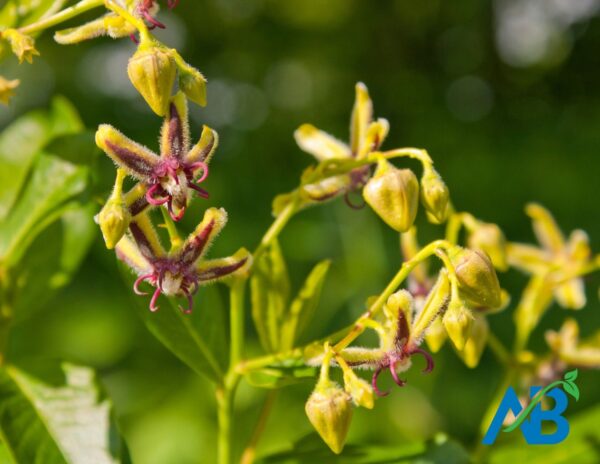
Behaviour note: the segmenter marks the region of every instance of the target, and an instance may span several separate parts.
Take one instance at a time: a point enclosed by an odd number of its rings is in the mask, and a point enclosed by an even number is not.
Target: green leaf
[[[9,462],[20,463],[73,464],[93,462],[99,464],[118,463],[122,451],[119,447],[110,418],[111,405],[108,400],[100,396],[93,371],[87,368],[65,365],[66,385],[57,387],[45,384],[12,366],[8,366],[0,370],[0,430],[3,444],[6,448],[11,458]]]
[[[490,449],[490,464],[501,464],[509,462],[516,463],[526,462],[528,464],[568,464],[572,463],[583,464],[598,464],[598,444],[600,440],[600,431],[598,427],[600,420],[600,406],[596,406],[591,409],[580,413],[569,419],[570,431],[566,439],[557,446],[530,446],[515,442],[502,446],[496,445]]]
[[[289,299],[290,287],[289,278],[286,265],[278,242],[274,240],[271,245],[254,264],[254,272],[250,282],[251,288],[252,316],[263,348],[268,352],[275,352],[279,350],[281,337],[281,325],[286,312]]]
[[[31,178],[20,197],[19,201],[6,219],[0,226],[0,258],[8,268],[17,263],[33,240],[42,230],[61,216],[66,202],[74,197],[85,189],[87,183],[88,171],[83,167],[78,167],[49,155],[41,155],[36,161]]]
[[[578,374],[578,370],[576,369],[570,371],[565,373],[564,378],[567,382],[574,382],[577,378]]]
[[[564,390],[570,395],[577,401],[579,400],[580,393],[578,388],[576,384],[572,382],[567,381],[562,384]]]
[[[223,370],[208,342],[195,328],[189,315],[184,314],[177,306],[177,302],[172,298],[161,297],[160,308],[157,312],[151,312],[148,307],[149,297],[142,297],[133,294],[132,288],[135,277],[123,263],[119,262],[119,267],[130,289],[135,308],[149,330],[163,345],[182,361],[200,375],[204,375],[217,382],[221,381],[223,377]],[[215,308],[204,308],[200,309],[197,304],[195,311],[210,311]],[[211,323],[204,321],[209,329]]]
[[[326,276],[331,264],[329,260],[324,260],[317,264],[311,271],[290,307],[290,310],[283,324],[282,333],[281,349],[286,350],[292,348],[298,337],[306,327],[314,315],[320,299],[322,289]]]
[[[64,211],[61,218],[42,232],[33,243],[17,266],[11,272],[15,286],[13,290],[12,304],[16,321],[23,320],[44,306],[58,290],[70,282],[84,259],[97,233],[97,226],[93,223],[94,204],[82,205],[73,202]],[[52,242],[52,246],[47,245]]]
[[[28,114],[15,121],[0,134],[0,221],[4,220],[14,203],[26,179],[28,173],[38,153],[47,142],[50,136],[50,123],[44,113],[39,110]]]
[[[292,450],[280,453],[258,460],[256,464],[314,464],[318,463],[337,464],[399,464],[403,463],[436,464],[469,464],[471,460],[467,452],[457,443],[440,434],[431,441],[427,442],[419,442],[389,447],[377,446],[366,446],[347,444],[340,455],[334,455],[315,433],[296,443]]]

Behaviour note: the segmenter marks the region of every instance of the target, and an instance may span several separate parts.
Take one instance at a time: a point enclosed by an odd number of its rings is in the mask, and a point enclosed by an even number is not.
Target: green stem
[[[92,9],[103,5],[105,0],[83,0],[78,3],[59,12],[51,16],[42,19],[36,22],[19,29],[21,33],[30,35],[61,23]]]
[[[256,455],[256,449],[259,441],[266,427],[266,425],[276,399],[278,392],[277,390],[273,390],[268,393],[262,408],[260,415],[250,440],[244,452],[240,461],[240,464],[251,464],[254,462]]]
[[[510,364],[511,360],[511,356],[508,350],[496,336],[493,332],[489,331],[487,342],[488,346],[495,355],[499,361],[501,363],[506,366]]]
[[[259,246],[258,246],[253,254],[254,260],[257,260],[258,258],[278,236],[289,221],[297,211],[297,206],[298,202],[295,198],[280,213],[264,235]]]
[[[235,279],[230,286],[230,359],[229,368],[223,384],[217,388],[216,393],[218,416],[218,464],[232,464],[232,432],[231,427],[234,399],[240,377],[239,373],[235,370],[243,355],[244,337],[244,309],[245,279]]]

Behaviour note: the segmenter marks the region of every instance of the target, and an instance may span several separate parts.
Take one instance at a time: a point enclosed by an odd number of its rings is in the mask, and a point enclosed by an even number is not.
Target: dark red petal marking
[[[246,257],[240,261],[231,265],[213,268],[199,275],[198,278],[200,281],[204,281],[211,280],[218,278],[223,277],[234,272],[242,267],[246,263],[247,259]]]
[[[132,235],[141,252],[144,257],[152,262],[155,258],[154,253],[152,249],[151,243],[148,238],[143,231],[135,221],[132,221],[129,226]]]
[[[129,36],[132,41],[136,44],[139,44],[139,40],[137,38],[134,34],[130,34]]]
[[[167,129],[168,133],[167,136],[170,152],[171,153],[163,153],[163,156],[171,155],[181,159],[185,155],[184,150],[184,140],[183,127],[180,115],[175,104],[171,101],[169,119]]]
[[[145,8],[141,10],[141,12],[144,18],[152,25],[161,29],[165,29],[166,27],[164,24],[158,21],[153,17],[148,12]]]
[[[415,348],[410,352],[411,356],[413,354],[418,354],[422,355],[425,359],[427,363],[426,368],[421,372],[425,373],[429,373],[433,370],[434,366],[434,361],[430,353],[420,348]]]
[[[175,8],[179,4],[179,0],[168,0],[168,8],[171,9]]]
[[[130,213],[132,217],[137,215],[147,208],[146,207],[149,205],[145,195],[137,199],[131,204],[130,204],[128,208]]]
[[[198,257],[202,254],[213,230],[215,225],[214,218],[196,235],[189,239],[185,244],[180,254],[182,262],[188,265],[190,265],[196,261]]]
[[[407,321],[402,308],[399,308],[397,332],[395,342],[396,340],[396,344],[405,343],[408,338],[410,333]]]
[[[109,139],[103,139],[106,146],[123,164],[125,166],[143,178],[149,179],[156,164],[128,149],[117,144],[112,143]]]
[[[197,192],[199,196],[205,199],[208,199],[210,195],[209,192],[189,181],[188,186],[189,187]]]
[[[390,391],[387,391],[383,392],[379,389],[377,385],[377,381],[378,377],[382,371],[384,366],[379,366],[375,372],[374,372],[371,383],[373,389],[377,396],[382,397],[389,395]]]

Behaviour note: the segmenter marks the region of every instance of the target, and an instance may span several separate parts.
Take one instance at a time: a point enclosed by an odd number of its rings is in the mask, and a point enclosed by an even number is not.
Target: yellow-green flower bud
[[[479,223],[469,235],[468,240],[468,246],[473,249],[479,249],[489,256],[493,264],[498,270],[504,271],[508,269],[506,249],[506,239],[501,229],[496,224],[490,223]]]
[[[0,77],[0,103],[8,105],[9,101],[14,95],[14,90],[19,86],[20,82],[18,79],[12,80],[8,80],[1,76]]]
[[[305,406],[305,411],[311,423],[323,440],[335,454],[339,454],[343,449],[351,421],[353,412],[352,399],[349,394],[334,383],[329,383],[329,385],[318,387],[310,396]]]
[[[391,227],[399,232],[406,232],[413,225],[418,209],[419,187],[418,179],[410,169],[398,169],[385,160],[380,160],[374,175],[367,183],[363,190],[364,199],[379,216]]]
[[[123,236],[128,228],[131,218],[129,211],[123,201],[118,199],[109,199],[100,212],[94,219],[99,224],[107,249],[113,249]]]
[[[460,357],[461,357],[468,368],[475,368],[478,364],[486,345],[488,335],[489,331],[489,327],[485,316],[479,314],[475,314],[471,329],[471,334],[464,346],[463,350],[459,352]]]
[[[345,391],[349,394],[356,405],[364,408],[371,409],[374,407],[374,399],[373,390],[370,384],[363,379],[359,378],[351,369],[345,369],[343,374]]]
[[[449,192],[447,187],[442,178],[433,167],[430,166],[425,168],[421,180],[421,200],[423,205],[428,213],[427,217],[431,222],[439,224],[444,222],[447,218],[449,207]]]
[[[502,302],[501,290],[497,276],[490,258],[484,253],[479,250],[473,250],[456,246],[448,251],[448,256],[455,269],[461,294],[472,306],[492,309],[500,306]]]
[[[389,321],[390,320],[396,322],[399,316],[399,311],[403,312],[408,324],[411,324],[411,315],[414,303],[412,295],[406,290],[402,289],[391,295],[387,300],[383,308],[384,313]]]
[[[198,70],[188,65],[187,67],[179,69],[179,89],[184,92],[188,99],[196,103],[201,106],[206,106],[206,79]]]
[[[25,61],[32,63],[33,57],[41,55],[35,47],[35,40],[30,36],[22,33],[15,29],[7,29],[4,31],[0,32],[0,37],[4,38],[10,43],[12,50],[19,60],[19,64]]]
[[[433,353],[437,353],[441,348],[444,344],[447,338],[447,334],[446,330],[442,321],[442,316],[435,318],[428,328],[426,333],[425,340],[429,348]]]
[[[135,54],[130,58],[127,70],[129,78],[134,86],[146,101],[153,111],[160,116],[164,116],[167,112],[176,75],[177,69],[175,64],[169,51],[155,45],[149,45],[142,42]]]
[[[443,324],[449,337],[456,348],[460,351],[464,348],[471,334],[473,316],[465,301],[464,301],[460,295],[453,294],[447,310],[443,317]]]

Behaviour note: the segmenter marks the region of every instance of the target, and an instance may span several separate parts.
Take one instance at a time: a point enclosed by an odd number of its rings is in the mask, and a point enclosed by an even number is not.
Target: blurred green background
[[[600,24],[598,0],[397,1],[321,0],[183,0],[173,13],[164,8],[159,17],[169,26],[156,34],[208,77],[208,107],[192,107],[192,132],[197,138],[204,122],[219,131],[221,140],[206,187],[212,195],[209,201],[197,202],[182,224],[189,232],[208,205],[224,206],[231,217],[211,255],[222,256],[242,246],[253,248],[270,223],[270,202],[274,195],[293,188],[311,159],[297,148],[291,134],[300,123],[309,122],[345,140],[356,81],[366,82],[375,104],[375,115],[389,119],[392,131],[383,148],[414,146],[428,149],[449,186],[455,206],[500,225],[512,241],[533,241],[530,225],[522,210],[527,201],[537,200],[552,210],[565,232],[580,227],[589,233],[594,251],[600,251],[600,224],[598,213],[600,166]],[[211,385],[184,366],[151,336],[132,308],[132,294],[118,274],[113,253],[105,251],[100,234],[76,279],[45,307],[14,330],[10,350],[12,360],[25,363],[34,357],[59,358],[96,367],[115,401],[116,411],[135,462],[146,464],[212,463],[215,459],[216,420]],[[53,93],[63,94],[75,104],[89,128],[109,122],[133,138],[155,149],[161,120],[152,114],[126,78],[126,62],[136,48],[131,41],[103,39],[77,46],[57,46],[48,32],[37,42],[42,57],[19,67],[13,57],[2,63],[2,74],[23,80],[10,108],[0,108],[0,127],[29,109],[47,105]],[[366,298],[382,289],[401,262],[397,237],[368,209],[353,211],[340,202],[302,213],[289,226],[281,241],[297,286],[316,261],[330,257],[334,262],[310,334],[316,337],[346,325],[360,313]],[[378,402],[374,411],[357,410],[350,434],[349,443],[397,443],[430,437],[439,429],[472,446],[481,417],[501,375],[494,357],[487,351],[476,371],[465,368],[447,345],[436,357],[436,370],[428,377],[413,369],[407,374],[409,385]],[[279,397],[258,452],[279,451],[311,431],[302,406],[313,385],[309,382],[285,389]],[[599,276],[588,279],[588,307],[575,315],[554,306],[532,338],[532,349],[544,350],[543,331],[558,327],[567,314],[579,319],[584,337],[600,327]],[[236,406],[235,438],[239,453],[247,441],[265,393],[242,383]],[[580,373],[581,400],[568,408],[571,415],[599,401],[600,376],[596,371]],[[227,320],[224,288],[201,289],[193,318],[198,322],[201,311],[223,312],[223,330]],[[509,310],[490,319],[493,329],[506,344],[512,342],[512,303]],[[107,157],[98,157],[99,200],[109,192],[114,171]],[[516,299],[527,278],[513,271],[499,277]],[[438,237],[442,230],[427,224],[420,213],[421,241]],[[248,316],[249,353],[260,353]]]

